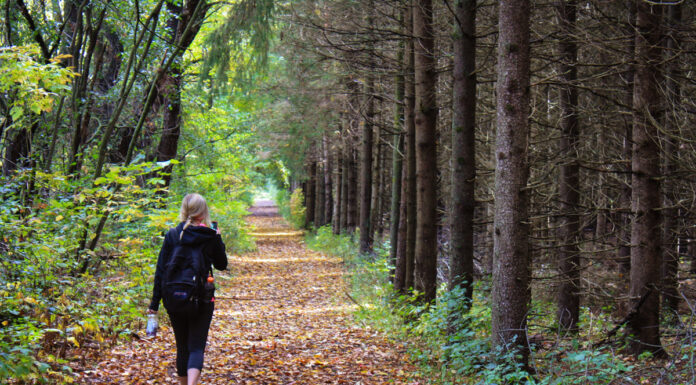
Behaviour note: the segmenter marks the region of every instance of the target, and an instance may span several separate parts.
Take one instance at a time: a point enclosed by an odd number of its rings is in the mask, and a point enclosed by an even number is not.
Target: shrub
[[[303,204],[304,200],[304,196],[301,189],[297,188],[290,195],[286,190],[282,189],[277,191],[275,199],[276,204],[279,206],[279,213],[295,228],[303,228],[305,225],[305,212],[306,210]]]

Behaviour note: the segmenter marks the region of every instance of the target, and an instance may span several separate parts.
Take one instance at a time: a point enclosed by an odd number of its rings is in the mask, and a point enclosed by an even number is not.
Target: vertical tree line
[[[360,251],[370,253],[376,244],[386,241],[377,230],[382,220],[388,225],[393,287],[400,293],[419,293],[424,304],[435,300],[439,282],[448,280],[448,289],[464,288],[464,301],[470,301],[477,280],[490,281],[494,341],[503,346],[527,346],[527,319],[531,300],[552,300],[556,305],[556,318],[561,329],[577,333],[583,308],[602,302],[615,306],[617,319],[624,319],[631,351],[638,354],[646,350],[661,355],[659,324],[666,314],[660,303],[673,313],[679,310],[679,281],[690,272],[682,265],[695,259],[690,221],[693,217],[692,193],[694,156],[690,150],[691,131],[683,129],[693,120],[690,76],[681,69],[692,56],[685,38],[696,31],[684,22],[696,9],[685,3],[664,3],[635,0],[616,2],[561,0],[551,2],[463,0],[438,2],[415,0],[364,2],[298,2],[288,9],[281,52],[302,64],[293,72],[314,80],[283,95],[303,94],[302,105],[315,108],[305,125],[307,132],[319,132],[322,139],[283,159],[306,156],[305,166],[290,171],[307,177],[306,197],[319,190],[334,201],[334,210],[325,209],[321,221],[308,219],[308,227],[331,223],[335,233],[360,231]],[[329,169],[318,178],[310,160],[318,156]]]

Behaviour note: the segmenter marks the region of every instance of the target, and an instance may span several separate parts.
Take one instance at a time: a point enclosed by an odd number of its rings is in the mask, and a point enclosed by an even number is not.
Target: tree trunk
[[[672,4],[668,9],[669,30],[666,43],[667,63],[667,76],[665,80],[665,86],[669,108],[666,112],[664,126],[663,146],[665,154],[662,173],[665,178],[663,189],[663,262],[662,292],[664,297],[663,302],[667,310],[674,314],[678,311],[680,299],[678,288],[679,253],[678,248],[678,211],[675,206],[678,199],[675,195],[673,182],[677,167],[674,157],[677,153],[679,132],[678,121],[678,112],[681,101],[680,83],[676,80],[682,76],[677,59],[677,52],[681,50],[678,33],[681,22],[681,4]]]
[[[179,63],[174,63],[169,71],[163,75],[163,83],[166,88],[160,91],[164,98],[169,103],[164,107],[163,126],[161,137],[157,149],[156,161],[163,162],[168,161],[176,158],[178,147],[178,141],[181,131],[181,100],[182,78],[182,69]],[[168,165],[160,172],[165,182],[165,186],[169,186],[171,181],[171,174],[173,169],[173,165]]]
[[[343,167],[344,162],[343,151],[343,147],[340,147],[335,150],[334,156],[335,172],[334,171],[335,179],[334,187],[336,192],[334,201],[333,229],[334,234],[340,234],[344,228],[345,210],[344,212],[345,206],[343,205],[345,192],[344,191],[345,185]],[[339,127],[339,132],[343,131]]]
[[[310,229],[315,223],[315,200],[316,184],[317,168],[317,164],[315,160],[310,160],[308,168],[308,179],[306,184],[305,195],[305,209],[306,207],[305,228]]]
[[[373,167],[375,171],[373,174],[370,221],[370,241],[371,249],[374,242],[375,236],[380,237],[381,235],[381,227],[380,223],[382,215],[382,211],[381,209],[383,186],[382,179],[386,171],[383,163],[384,159],[381,146],[381,131],[379,123],[374,125],[375,137],[373,140]]]
[[[452,190],[451,233],[450,280],[449,285],[450,290],[461,286],[465,292],[465,301],[470,302],[472,297],[473,279],[473,246],[475,191],[475,161],[476,89],[476,0],[458,0],[456,4],[454,30],[454,45],[452,143],[452,156],[451,160],[452,172]]]
[[[633,336],[629,348],[635,355],[647,351],[661,356],[665,354],[661,345],[659,328],[660,318],[660,300],[659,292],[661,264],[660,243],[660,187],[658,178],[660,177],[660,150],[658,146],[658,129],[653,122],[659,121],[662,106],[659,85],[661,51],[660,44],[660,9],[640,0],[636,0],[637,15],[635,48],[636,60],[633,100],[634,120],[633,129],[632,176],[632,209],[634,217],[631,234],[631,258],[630,295],[633,306],[637,306],[642,297],[647,296],[629,321],[630,331]]]
[[[315,207],[314,211],[315,219],[315,225],[317,228],[323,226],[325,222],[324,215],[324,200],[325,196],[324,189],[324,170],[325,168],[323,159],[320,159],[317,163],[316,175],[315,194]]]
[[[417,195],[418,218],[415,253],[415,289],[424,294],[422,301],[429,302],[434,301],[436,294],[437,258],[437,178],[436,128],[438,111],[436,101],[436,91],[437,79],[435,53],[435,39],[433,27],[433,9],[431,0],[415,0],[413,10],[415,73],[415,100],[416,150]]]
[[[323,225],[332,225],[333,221],[333,169],[332,154],[330,150],[330,142],[326,136],[323,137],[323,148],[325,163],[324,171],[323,175],[324,179],[324,206]]]
[[[358,223],[358,193],[357,188],[358,184],[357,157],[356,151],[353,145],[351,144],[348,149],[348,168],[347,191],[347,198],[348,202],[347,209],[347,230],[351,233],[353,233]]]
[[[579,140],[578,105],[578,93],[574,83],[577,81],[577,46],[574,39],[577,4],[576,0],[560,0],[556,6],[562,35],[559,43],[560,65],[559,71],[560,89],[560,122],[561,136],[559,146],[562,162],[560,167],[559,190],[560,209],[559,224],[560,246],[558,258],[559,273],[561,281],[558,288],[558,301],[557,318],[561,327],[576,332],[579,319],[580,301],[579,291],[580,281],[579,214],[578,210],[580,201],[579,165],[577,157]]]
[[[183,68],[182,63],[183,59],[179,56],[174,63],[163,73],[162,82],[166,88],[165,92],[161,94],[165,108],[163,121],[164,123],[160,141],[157,150],[157,160],[161,162],[176,158],[178,145],[181,129],[181,97]],[[172,5],[173,3],[167,2],[167,7],[173,15],[168,22],[168,26],[172,32],[173,42],[180,49],[187,49],[197,34],[205,16],[206,12],[197,12],[198,6],[207,8],[206,0],[187,0],[183,7]],[[166,187],[170,184],[173,165],[169,165],[161,171]]]
[[[625,115],[623,144],[622,149],[622,160],[626,163],[622,170],[627,175],[621,189],[621,194],[619,198],[619,204],[621,212],[620,217],[621,228],[620,228],[617,236],[618,250],[617,261],[619,269],[619,273],[620,285],[623,289],[622,294],[627,293],[630,279],[630,259],[631,217],[630,213],[631,207],[632,182],[631,171],[632,144],[633,126],[632,110],[628,110]],[[634,82],[634,70],[633,61],[635,52],[635,39],[631,38],[629,44],[629,50],[631,57],[626,61],[628,62],[626,71],[623,77],[625,87],[623,91],[625,106],[632,106]],[[627,0],[626,4],[628,19],[626,33],[630,36],[634,36],[635,17],[636,15],[635,4],[635,0]],[[622,313],[626,313],[629,309],[623,309]],[[620,303],[619,307],[626,307]]]
[[[373,133],[374,105],[374,80],[370,77],[368,77],[365,91],[367,99],[367,109],[362,134],[361,161],[360,190],[360,252],[364,254],[370,253],[372,249],[371,203],[373,190],[372,170],[373,168]]]
[[[528,0],[504,0],[499,2],[498,75],[496,87],[497,103],[497,117],[495,185],[494,246],[492,304],[492,335],[494,344],[499,348],[517,350],[519,354],[515,356],[523,366],[527,366],[528,358],[527,335],[526,330],[530,296],[529,230],[527,181],[529,173],[528,159],[529,109],[530,104],[529,85],[530,68],[529,29],[530,5]]]
[[[410,290],[414,289],[416,237],[418,218],[417,212],[416,155],[415,94],[415,79],[414,75],[415,59],[415,42],[412,37],[407,43],[405,90],[405,124],[406,132],[405,145],[406,157],[405,188],[404,192],[406,208],[406,236],[405,261],[405,271],[404,290]],[[408,8],[407,26],[410,36],[413,30],[413,2],[411,1]]]
[[[403,260],[403,247],[399,251],[400,236],[402,236],[402,227],[405,231],[405,226],[402,226],[402,188],[404,139],[403,131],[404,125],[404,76],[403,71],[405,66],[403,65],[405,45],[402,42],[398,55],[398,62],[401,63],[401,72],[396,76],[394,125],[396,134],[394,136],[393,143],[394,147],[392,151],[392,167],[390,219],[390,264],[395,267],[390,275],[390,279],[397,290],[401,291],[404,288],[396,285],[398,280],[399,285],[403,285],[403,272],[403,267],[399,272],[402,276],[400,279],[396,279],[397,259]],[[401,18],[402,23],[407,13],[405,10]]]
[[[344,139],[341,156],[342,161],[341,164],[341,187],[340,220],[340,232],[345,232],[348,227],[348,196],[350,173],[349,169],[350,165],[349,160],[349,156],[350,150],[346,139]]]
[[[2,171],[4,176],[9,176],[14,171],[23,167],[23,165],[27,160],[30,150],[31,134],[29,128],[20,128],[15,130],[8,130],[6,136],[5,155],[4,157]]]

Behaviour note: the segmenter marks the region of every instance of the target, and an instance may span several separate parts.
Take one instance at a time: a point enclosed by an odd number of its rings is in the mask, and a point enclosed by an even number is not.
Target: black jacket
[[[208,264],[206,267],[208,270],[211,263],[217,270],[225,270],[227,266],[227,257],[225,251],[225,246],[220,236],[213,230],[204,226],[189,226],[183,233],[181,240],[181,244],[194,246],[204,244],[202,250]],[[152,299],[149,308],[155,311],[158,310],[162,292],[162,277],[166,266],[172,256],[172,252],[179,239],[179,235],[183,228],[184,223],[182,222],[175,228],[170,229],[166,235],[158,259],[155,274]]]

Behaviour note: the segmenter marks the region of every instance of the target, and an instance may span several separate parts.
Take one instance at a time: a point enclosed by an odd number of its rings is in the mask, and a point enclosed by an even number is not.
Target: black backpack
[[[212,270],[202,250],[202,243],[196,246],[182,245],[177,234],[177,243],[173,249],[171,258],[164,268],[162,296],[164,307],[171,313],[198,313],[200,304],[214,302],[214,283],[207,282],[208,274],[212,275]]]

